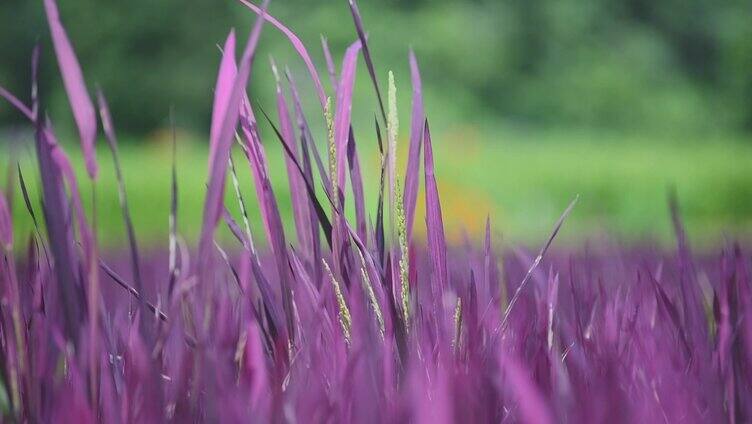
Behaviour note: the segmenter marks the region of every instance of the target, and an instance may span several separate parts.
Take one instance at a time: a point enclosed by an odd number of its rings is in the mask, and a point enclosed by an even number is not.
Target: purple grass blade
[[[338,80],[336,67],[333,60],[328,43],[327,38],[323,35],[321,35],[321,42],[323,51],[332,88],[335,93],[336,98],[337,85],[338,86],[337,82]]]
[[[383,267],[385,263],[385,241],[384,218],[384,199],[386,171],[386,159],[383,153],[383,142],[379,124],[377,118],[374,116],[375,129],[378,142],[381,153],[381,160],[380,173],[379,188],[377,206],[376,229],[376,242],[380,265]]]
[[[247,141],[246,152],[247,158],[252,169],[258,197],[258,202],[266,217],[265,223],[268,240],[270,244],[277,268],[278,276],[282,293],[283,310],[285,315],[286,331],[286,340],[290,344],[295,342],[292,297],[290,283],[291,278],[289,267],[287,248],[282,220],[272,186],[268,176],[267,164],[263,146],[254,128],[244,129],[245,133],[250,133],[251,137]],[[250,106],[244,109],[245,118],[248,122],[252,118]],[[275,132],[278,138],[282,136],[275,127]],[[302,170],[299,164],[295,162],[302,176]],[[294,158],[291,152],[286,150],[290,158]],[[265,116],[271,124],[271,121],[264,111]],[[281,139],[282,145],[286,145]]]
[[[311,132],[301,106],[295,83],[288,69],[285,72],[293,100],[296,117],[300,133],[300,144],[303,161],[304,181],[307,191],[309,186],[314,188],[314,180],[309,148],[313,149],[316,162],[326,191],[331,192],[329,185],[329,181],[317,150],[313,144]],[[322,280],[322,263],[317,259],[321,257],[321,244],[319,232],[318,217],[315,204],[312,200],[309,208],[309,218],[311,234],[312,249],[310,253],[310,264],[312,268],[314,281],[317,286]]]
[[[288,80],[295,108],[298,124],[301,128],[303,143],[307,145],[313,152],[315,162],[324,187],[328,196],[333,197],[331,185],[328,174],[321,158],[319,151],[316,147],[307,121],[304,115],[298,91],[295,83],[288,69],[286,72],[286,76]],[[313,180],[309,179],[309,184],[313,185]]]
[[[31,109],[28,107],[21,101],[4,87],[0,86],[0,97],[3,97],[7,101],[27,118],[34,123],[34,115]]]
[[[61,22],[57,5],[55,0],[44,0],[44,4],[55,52],[67,95],[78,129],[87,169],[90,178],[95,180],[98,172],[95,147],[97,127],[96,114],[95,109],[87,91],[82,72],[71,43]]]
[[[505,385],[507,385],[514,394],[517,401],[517,407],[520,412],[520,421],[525,422],[545,424],[554,422],[546,401],[525,368],[515,359],[504,353],[500,353],[500,362],[504,375]],[[503,352],[500,348],[498,352]]]
[[[259,205],[263,227],[267,240],[271,240],[273,236],[270,231],[271,226],[270,221],[269,211],[263,201],[265,196],[264,191],[264,182],[267,178],[265,167],[260,165],[261,162],[255,140],[259,137],[256,119],[246,96],[241,109],[241,128],[244,138],[237,141],[241,148],[250,167],[254,182],[254,187]]]
[[[408,244],[412,239],[412,232],[418,191],[420,167],[420,156],[423,133],[423,125],[425,117],[422,94],[422,85],[417,60],[413,51],[411,49],[409,57],[411,71],[412,89],[412,108],[410,141],[408,159],[405,175],[405,187],[403,196],[406,224],[406,229]]]
[[[304,177],[305,188],[312,203],[320,224],[330,247],[332,242],[332,226],[321,204],[316,196],[314,188],[307,181]],[[262,109],[262,113],[265,117],[272,128],[283,147],[287,157],[292,161],[300,175],[305,176],[304,171],[293,153],[284,141],[282,135],[266,113]],[[329,202],[333,204],[333,200],[328,198]]]
[[[37,122],[38,108],[37,74],[40,50],[39,44],[36,44],[32,53],[31,66],[31,79],[32,83],[31,92],[31,100],[32,104],[31,108],[27,107],[24,103],[4,87],[0,86],[0,97],[4,98],[23,115],[33,123]]]
[[[490,302],[497,297],[497,287],[499,283],[497,271],[496,260],[493,250],[491,235],[491,226],[490,217],[487,217],[486,224],[484,246],[484,283],[486,292],[485,294]]]
[[[210,131],[209,168],[209,175],[213,165],[219,138],[228,104],[227,100],[230,98],[233,85],[237,72],[237,65],[235,61],[235,50],[236,40],[234,30],[231,30],[227,37],[222,50],[222,55],[215,88]]]
[[[686,321],[684,324],[690,329],[692,337],[698,337],[704,340],[707,336],[707,331],[704,321],[695,322],[694,315],[689,311],[698,310],[701,306],[698,292],[697,273],[696,266],[692,258],[692,253],[681,218],[679,207],[678,196],[674,188],[669,192],[668,199],[669,209],[677,243],[677,254],[679,262],[681,277],[681,283],[680,287],[686,300],[683,304],[683,316]]]
[[[249,255],[249,260],[251,267],[251,271],[255,280],[265,307],[267,308],[272,320],[272,324],[276,333],[276,328],[280,328],[283,324],[282,314],[279,310],[279,302],[267,278],[264,273],[257,253],[249,247],[251,243],[243,234],[243,232],[226,209],[223,214],[223,218],[234,235],[243,245],[246,249]]]
[[[81,242],[86,253],[90,253],[90,249],[94,244],[93,236],[87,222],[75,173],[69,158],[58,142],[52,130],[52,125],[48,118],[46,124],[41,130],[44,134],[44,140],[48,144],[51,160],[60,173],[61,182],[67,184],[70,195],[70,201],[73,212],[73,217],[75,218],[81,238]]]
[[[654,288],[656,299],[662,307],[662,308],[668,316],[670,321],[675,328],[684,349],[685,354],[690,358],[692,357],[692,350],[683,325],[682,324],[680,314],[677,307],[670,299],[668,295],[663,288],[652,274],[653,273],[648,272],[648,277]]]
[[[168,303],[172,298],[172,294],[180,271],[177,266],[177,226],[178,204],[177,162],[177,140],[173,108],[170,112],[170,123],[172,135],[171,144],[172,144],[171,171],[170,198],[170,211],[168,223],[169,225],[169,241],[168,286],[167,295]]]
[[[127,194],[118,153],[118,144],[117,139],[108,105],[103,93],[100,89],[97,94],[101,121],[112,155],[118,187],[119,200],[125,224],[131,258],[131,263],[135,287],[140,293],[143,289],[143,285],[140,268],[140,261],[137,243],[127,200]]]
[[[97,267],[96,263],[98,255],[97,246],[92,231],[87,222],[77,180],[69,158],[58,142],[52,130],[52,124],[48,117],[45,125],[41,130],[45,135],[44,141],[48,144],[50,157],[53,164],[59,171],[59,175],[68,187],[71,211],[69,216],[75,219],[75,226],[80,236],[80,242],[82,250],[79,264],[76,260],[75,255],[71,257],[71,267],[81,266],[79,281],[83,284],[78,286],[80,294],[88,290],[88,310],[91,322],[97,318],[96,306],[99,299],[99,287]],[[66,221],[65,223],[69,244],[72,245],[73,232],[74,228],[71,222]],[[67,333],[68,337],[78,341],[78,334]],[[61,184],[60,189],[65,190]]]
[[[527,284],[548,250],[551,244],[555,238],[564,222],[573,209],[579,198],[579,195],[573,199],[557,221],[552,232],[543,246],[532,264],[525,275],[522,281],[516,290],[505,310],[502,323],[501,322],[500,330],[504,330],[508,321],[511,311],[515,305],[522,291]]]
[[[289,40],[298,54],[304,62],[313,81],[322,109],[325,108],[327,97],[325,93],[319,76],[315,66],[307,50],[302,42],[297,35],[275,18],[262,11],[263,7],[261,8],[247,0],[238,0],[244,5],[271,24],[286,36]]]
[[[241,104],[249,78],[256,49],[263,25],[265,12],[263,12],[251,31],[242,56],[239,69],[233,83],[230,97],[226,99],[225,113],[222,119],[222,124],[216,144],[214,161],[211,167],[203,214],[203,222],[199,245],[199,259],[202,264],[201,269],[208,272],[208,262],[213,250],[213,235],[221,215],[226,175],[226,170],[235,131],[239,118]],[[268,4],[268,0],[264,4],[264,11]]]
[[[127,194],[118,153],[118,144],[113,122],[109,108],[105,97],[101,90],[97,90],[97,98],[101,121],[112,156],[118,187],[118,197],[123,218],[126,228],[126,232],[130,254],[132,274],[137,292],[143,292],[143,281],[140,268],[140,259],[138,246],[132,222],[127,199]],[[148,315],[147,306],[143,299],[138,298],[142,315]],[[139,322],[141,326],[140,331],[142,336],[147,336],[145,322],[142,318]],[[92,374],[95,374],[98,369],[96,363],[92,363]],[[91,304],[94,305],[98,302],[98,294],[92,298]],[[96,359],[96,355],[92,354],[92,359]],[[96,306],[91,307],[96,310]],[[91,331],[95,331],[93,327]],[[93,383],[93,387],[97,386]],[[96,322],[96,319],[91,320]]]
[[[448,280],[446,249],[446,242],[440,203],[437,185],[434,173],[434,166],[432,145],[429,126],[426,120],[424,127],[424,162],[425,184],[426,219],[428,246],[431,258],[433,273],[439,287],[443,290],[447,288]]]
[[[365,204],[363,188],[363,184],[355,138],[351,125],[349,135],[349,141],[347,147],[347,154],[352,190],[354,201],[356,216],[356,226],[359,237],[363,240],[367,240],[367,233],[365,211]]]
[[[352,106],[352,98],[354,86],[358,52],[362,46],[359,41],[352,44],[346,51],[343,61],[340,80],[337,92],[336,110],[334,116],[334,141],[337,151],[337,186],[342,194],[345,189],[345,182],[347,161],[347,146],[351,122]],[[342,199],[335,198],[340,202]]]
[[[547,344],[550,351],[554,349],[554,317],[558,301],[559,279],[559,274],[554,275],[553,270],[549,270],[549,277],[547,295],[547,309],[548,313],[547,338]]]
[[[78,329],[82,320],[81,310],[77,306],[76,282],[77,278],[75,273],[77,260],[74,255],[74,248],[68,228],[68,223],[63,211],[68,210],[68,204],[62,183],[63,177],[60,170],[55,164],[52,153],[55,146],[48,140],[49,135],[42,125],[38,125],[36,139],[37,155],[41,177],[45,219],[48,238],[55,265],[54,269],[58,286],[62,299],[63,326],[68,340],[78,340]]]
[[[250,395],[250,402],[253,407],[258,408],[262,398],[267,394],[271,392],[269,385],[269,380],[266,363],[266,359],[262,348],[258,325],[254,322],[250,322],[248,326],[248,343],[246,343],[245,362],[244,371],[246,378],[252,379]]]
[[[139,302],[144,302],[151,314],[166,322],[168,321],[167,315],[152,303],[143,299],[143,298],[138,290],[130,285],[107,264],[101,259],[99,261],[99,267],[116,283],[125,290]]]
[[[355,0],[349,0],[350,8],[357,34],[363,47],[363,56],[376,93],[380,111],[384,123],[387,122],[386,112],[383,104],[382,97],[370,52],[367,42],[367,38],[361,16]]]
[[[290,154],[285,157],[285,162],[286,166],[294,220],[299,244],[308,248],[311,244],[311,230],[309,227],[309,211],[308,206],[309,202],[305,187],[304,173],[299,173],[293,160],[294,157],[299,164],[299,157],[295,134],[285,96],[281,88],[279,77],[275,63],[272,60],[272,67],[276,82],[277,107],[278,117],[280,125],[280,132],[282,136],[282,140]]]
[[[37,121],[38,117],[39,106],[38,97],[38,74],[39,60],[41,48],[39,43],[36,43],[34,49],[32,53],[31,66],[31,111],[33,116],[32,121]]]
[[[243,231],[227,209],[226,207],[223,211],[222,217],[229,229],[233,235],[241,244],[244,248],[250,252],[253,250],[251,241],[247,239],[247,235]]]

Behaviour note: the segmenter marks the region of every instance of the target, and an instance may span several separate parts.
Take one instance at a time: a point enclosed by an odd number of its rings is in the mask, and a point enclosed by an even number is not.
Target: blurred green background
[[[477,234],[489,214],[496,230],[512,241],[539,241],[575,193],[582,196],[563,236],[571,241],[610,233],[632,243],[646,239],[671,240],[665,196],[669,187],[676,187],[691,237],[709,245],[728,237],[744,238],[752,231],[752,9],[746,1],[674,0],[385,0],[359,2],[383,90],[388,69],[397,76],[403,147],[408,141],[410,100],[408,48],[414,48],[421,66],[427,112],[434,131],[440,188],[447,222],[453,239],[460,240],[464,229]],[[244,39],[255,17],[233,0],[58,0],[63,21],[77,50],[88,84],[101,86],[109,98],[122,143],[124,168],[138,236],[147,244],[165,240],[169,194],[169,109],[173,106],[178,127],[181,194],[181,231],[191,239],[198,229],[205,177],[208,125],[219,50],[229,28],[235,27]],[[72,121],[52,52],[41,0],[3,0],[0,10],[0,84],[28,99],[30,50],[38,39],[42,42],[41,90],[43,103],[79,164]],[[269,11],[296,31],[309,49],[329,90],[319,36],[327,36],[337,63],[356,36],[346,1],[276,0]],[[310,118],[317,115],[315,98],[302,63],[282,34],[266,26],[248,93],[266,110],[274,111],[274,84],[267,57],[289,67],[301,86]],[[377,158],[372,120],[378,106],[361,59],[354,106],[354,126],[366,168],[369,209],[375,206]],[[99,154],[104,173],[96,196],[100,229],[105,244],[118,246],[122,229],[109,154],[103,149]],[[28,158],[30,137],[26,125],[9,106],[0,103],[0,143],[17,146],[32,186],[36,177]],[[281,154],[272,134],[265,132],[276,188],[283,208],[289,210]],[[28,229],[28,220],[16,201],[16,222],[20,232]],[[321,123],[313,119],[321,142]],[[248,171],[243,174],[250,199]]]

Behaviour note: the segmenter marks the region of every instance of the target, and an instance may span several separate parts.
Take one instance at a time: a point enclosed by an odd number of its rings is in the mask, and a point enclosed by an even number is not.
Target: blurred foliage
[[[421,63],[429,113],[435,119],[471,124],[501,120],[516,126],[589,127],[685,134],[752,131],[752,11],[747,1],[677,0],[391,0],[360,2],[382,85],[388,68],[396,70],[402,93],[408,93],[407,46],[414,47]],[[206,131],[219,52],[217,48],[232,25],[245,37],[254,17],[241,5],[232,0],[59,0],[62,16],[79,55],[89,84],[101,84],[110,99],[119,130],[142,135],[161,127],[172,104],[182,125],[195,131]],[[0,6],[0,83],[23,95],[29,86],[28,57],[36,39],[46,47],[41,78],[44,103],[54,116],[69,117],[48,37],[41,0],[4,0]],[[346,1],[277,0],[271,3],[271,12],[299,33],[323,71],[319,34],[328,36],[337,59],[355,36]],[[273,87],[266,59],[272,51],[278,63],[289,64],[298,79],[304,81],[304,69],[284,38],[268,26],[263,38],[250,95],[263,104],[271,99]],[[374,106],[356,116],[356,122],[368,122],[376,108],[370,88],[361,71],[357,96]],[[8,107],[0,107],[0,125],[21,122]],[[409,95],[401,95],[400,104],[408,111]]]
[[[706,143],[688,139],[692,149],[669,139],[630,137],[619,134],[585,131],[564,135],[559,131],[536,131],[528,133],[500,130],[497,142],[490,144],[463,131],[445,134],[434,150],[442,210],[448,238],[452,244],[463,243],[465,234],[481,241],[486,218],[490,217],[493,228],[505,242],[538,245],[548,236],[552,225],[577,193],[581,198],[557,240],[557,246],[608,237],[627,244],[655,241],[667,246],[675,243],[666,201],[669,188],[676,188],[684,223],[693,246],[701,250],[714,248],[727,239],[748,241],[752,235],[752,145],[734,140]],[[169,227],[171,143],[166,142],[137,145],[124,140],[120,153],[134,227],[140,243],[151,248],[166,247]],[[207,147],[179,133],[177,164],[179,195],[178,231],[191,243],[196,243],[201,224],[206,176]],[[105,249],[122,248],[125,236],[112,162],[102,141],[99,151],[100,176],[97,186],[97,219],[99,241]],[[291,201],[281,145],[269,142],[266,149],[271,180],[289,237],[294,238]],[[375,143],[359,146],[368,216],[375,217],[380,158]],[[250,169],[242,155],[236,150],[241,189],[247,202],[252,229],[261,244],[265,238]],[[22,240],[34,229],[17,188],[12,202],[15,233]],[[39,192],[34,156],[20,151],[21,166],[31,193]],[[69,151],[81,182],[86,178],[80,150],[71,145]],[[232,214],[240,220],[235,192],[227,187],[225,203]],[[424,216],[424,194],[422,188],[418,198],[416,217]],[[425,238],[425,221],[415,219],[416,236]],[[220,225],[221,240],[236,242],[224,226]],[[90,190],[83,190],[84,206],[91,208]],[[407,139],[402,136],[400,156],[406,157]],[[0,177],[7,174],[6,162],[0,160]],[[269,140],[272,131],[262,128],[262,137]],[[38,196],[31,196],[35,208],[39,210]],[[346,214],[354,219],[351,201]]]

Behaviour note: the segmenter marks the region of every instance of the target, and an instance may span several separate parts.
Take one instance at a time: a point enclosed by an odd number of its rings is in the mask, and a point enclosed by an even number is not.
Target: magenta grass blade
[[[224,119],[227,110],[228,102],[237,72],[237,65],[235,61],[235,50],[236,40],[234,30],[231,30],[227,37],[223,47],[221,60],[215,87],[210,134],[209,165],[209,175],[212,168]]]
[[[320,153],[314,142],[309,126],[302,108],[300,97],[297,88],[296,84],[289,71],[290,70],[286,70],[286,77],[288,80],[290,89],[292,96],[299,127],[301,128],[302,136],[302,143],[313,152],[313,156],[324,188],[328,196],[333,197],[330,179],[322,160]],[[308,183],[313,185],[312,178]]]
[[[496,297],[499,284],[498,277],[496,259],[493,250],[491,235],[491,228],[490,217],[488,217],[486,221],[485,237],[484,242],[484,282],[486,293],[489,302],[493,301]]]
[[[131,257],[131,263],[136,290],[143,291],[143,286],[140,268],[140,262],[138,248],[127,199],[127,194],[118,153],[118,146],[117,139],[108,105],[102,92],[98,90],[97,97],[99,106],[101,122],[111,151],[117,180],[119,199],[124,221],[126,226],[126,231]]]
[[[380,174],[378,197],[377,206],[377,211],[375,235],[377,248],[381,265],[385,265],[385,242],[384,219],[384,199],[386,171],[386,161],[383,152],[383,142],[380,127],[377,119],[374,115],[375,132],[382,157],[381,159]]]
[[[146,306],[148,307],[149,311],[163,321],[168,321],[167,315],[152,303],[143,299],[140,292],[129,284],[108,265],[104,261],[100,259],[99,264],[100,268],[116,283],[125,290],[139,302],[145,302]]]
[[[365,204],[362,179],[359,160],[354,133],[351,125],[349,135],[349,139],[347,147],[347,154],[350,178],[356,215],[356,226],[359,237],[363,240],[367,240],[367,232],[365,210]]]
[[[368,47],[367,40],[361,16],[355,0],[349,0],[350,8],[357,34],[363,47],[363,56],[376,93],[380,112],[384,123],[387,122],[386,112],[383,104],[382,97],[375,71],[369,48]]]
[[[424,133],[423,137],[424,147],[425,198],[426,206],[426,219],[428,247],[430,253],[433,272],[439,288],[446,289],[448,282],[446,243],[440,202],[437,185],[434,173],[434,165],[432,145],[429,126],[427,120],[424,125]]]
[[[0,97],[4,98],[14,107],[28,119],[34,123],[34,115],[31,109],[30,109],[21,101],[4,87],[0,86]]]
[[[37,121],[38,117],[39,102],[38,101],[38,71],[39,59],[41,48],[39,43],[36,43],[34,49],[32,53],[31,66],[31,102],[32,106],[31,110],[33,117],[32,121]]]
[[[264,223],[267,235],[276,264],[282,295],[283,309],[285,316],[286,328],[285,339],[290,343],[294,343],[295,337],[291,288],[290,283],[291,279],[286,242],[282,221],[274,192],[269,179],[265,153],[255,128],[245,129],[245,133],[251,135],[246,141],[246,155],[253,173],[259,204],[266,218]],[[244,110],[247,120],[253,119],[251,110],[248,105]],[[295,161],[301,176],[303,175],[300,165]],[[292,152],[286,150],[290,158],[294,158]],[[275,132],[278,137],[282,137],[276,127]],[[266,113],[262,111],[267,120],[271,121]],[[281,143],[285,146],[284,140],[280,139]]]
[[[313,81],[322,109],[325,107],[327,97],[325,93],[317,70],[307,50],[302,42],[297,35],[275,18],[262,11],[263,7],[261,8],[247,0],[238,0],[244,5],[270,23],[287,37],[300,57],[304,62]]]
[[[518,360],[499,350],[500,361],[504,375],[504,383],[514,395],[517,401],[517,408],[520,413],[520,421],[534,423],[546,424],[554,422],[546,401],[540,391],[527,373],[527,371]]]
[[[233,82],[230,95],[225,101],[226,105],[221,128],[219,132],[209,179],[204,206],[203,222],[199,245],[199,257],[202,264],[201,269],[208,271],[208,262],[213,250],[213,239],[214,231],[221,217],[222,203],[226,178],[226,170],[235,131],[239,118],[241,104],[249,78],[256,49],[263,25],[265,12],[258,18],[251,31],[242,56],[238,72]],[[268,4],[268,0],[264,4],[264,11]]]
[[[64,211],[68,211],[68,204],[62,183],[63,177],[52,156],[52,152],[55,147],[48,139],[48,133],[40,124],[37,129],[36,139],[37,155],[41,177],[44,212],[48,238],[55,265],[54,270],[62,300],[63,327],[69,340],[78,340],[78,329],[82,320],[81,310],[76,306],[78,300],[76,269],[77,260],[74,255],[74,248],[70,235],[68,221]]]
[[[314,187],[314,182],[310,150],[313,150],[314,158],[325,189],[326,193],[331,193],[330,183],[322,163],[318,150],[313,143],[313,138],[302,108],[295,83],[288,69],[286,69],[285,74],[288,81],[290,92],[293,99],[295,113],[297,122],[300,132],[300,145],[302,153],[303,162],[304,180],[307,192]],[[319,228],[318,212],[316,204],[312,199],[309,208],[309,220],[310,224],[312,248],[310,260],[313,272],[313,277],[317,286],[322,279],[322,264],[316,259],[322,256]],[[315,196],[315,191],[311,190]],[[318,208],[322,208],[319,203]]]
[[[336,68],[330,50],[327,39],[324,35],[321,35],[321,40],[322,48],[324,55],[330,80],[331,85],[336,97],[337,86],[338,86],[337,82],[338,80]]]
[[[168,272],[169,274],[167,296],[168,301],[172,300],[172,295],[179,271],[177,264],[177,235],[178,195],[177,170],[177,143],[176,130],[173,110],[171,108],[170,115],[170,123],[172,135],[171,144],[172,150],[171,154],[170,197],[170,210],[168,223],[169,225]]]
[[[352,98],[354,86],[358,52],[362,44],[358,41],[348,47],[344,57],[341,72],[341,76],[337,92],[336,110],[334,116],[334,141],[337,151],[337,186],[341,191],[339,195],[341,196],[345,189],[345,183],[347,160],[347,145],[351,123],[352,105]]]
[[[406,230],[408,242],[412,240],[412,231],[414,219],[418,189],[420,165],[420,155],[423,136],[423,126],[425,117],[422,94],[422,85],[417,60],[413,51],[411,50],[409,56],[412,86],[412,108],[410,141],[408,159],[405,175],[405,187],[403,196],[406,224]]]
[[[283,325],[282,314],[279,310],[279,302],[262,268],[257,253],[249,247],[251,242],[243,235],[243,232],[231,216],[225,209],[223,213],[223,218],[233,234],[244,246],[248,254],[248,261],[251,267],[251,271],[256,283],[264,305],[271,319],[272,332],[276,334],[276,329]]]
[[[330,247],[332,242],[332,226],[321,204],[316,196],[313,186],[304,178],[303,179],[308,196],[312,203],[320,224]],[[297,171],[301,176],[305,175],[304,171],[294,154],[288,147],[284,141],[282,135],[266,113],[262,109],[262,113],[274,131],[278,139],[282,145],[286,154],[286,157],[290,159],[296,167]],[[330,203],[334,204],[332,199],[327,196]]]
[[[61,22],[57,5],[55,0],[43,0],[54,48],[68,98],[78,129],[88,174],[91,179],[96,179],[98,170],[96,159],[95,145],[97,129],[96,112],[88,93],[80,66],[71,43]]]
[[[670,189],[668,197],[668,202],[671,219],[677,243],[677,256],[680,263],[681,281],[682,283],[680,287],[687,300],[683,305],[683,315],[687,321],[686,323],[691,332],[692,337],[707,338],[707,330],[704,321],[694,322],[694,316],[688,312],[690,310],[700,308],[697,279],[696,267],[693,260],[691,251],[680,215],[679,204],[675,189]]]
[[[295,141],[295,132],[292,123],[286,99],[282,90],[276,66],[272,60],[272,68],[276,80],[277,110],[282,140],[290,154],[285,157],[285,162],[286,166],[294,220],[298,241],[303,246],[310,246],[312,242],[308,208],[309,202],[305,187],[304,174],[299,172],[293,159],[299,163],[300,162],[297,144]]]
[[[522,292],[522,291],[545,256],[549,248],[562,226],[564,222],[569,215],[580,197],[576,196],[570,203],[557,221],[552,232],[539,252],[538,256],[535,259],[525,275],[506,308],[504,312],[503,320],[500,327],[500,330],[504,330],[508,321],[511,311],[514,307]]]

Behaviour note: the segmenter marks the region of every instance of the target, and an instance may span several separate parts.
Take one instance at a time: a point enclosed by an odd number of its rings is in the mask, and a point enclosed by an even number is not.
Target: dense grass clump
[[[418,61],[409,55],[413,90],[407,169],[398,169],[396,157],[399,129],[394,76],[390,74],[385,99],[375,73],[361,18],[354,0],[350,4],[357,36],[337,69],[323,44],[334,93],[326,93],[307,49],[291,31],[253,3],[240,1],[258,16],[237,63],[234,31],[225,40],[215,91],[201,235],[196,250],[185,245],[177,232],[178,209],[174,162],[169,248],[163,257],[140,257],[117,156],[116,134],[103,92],[92,101],[53,0],[44,0],[54,48],[80,137],[90,185],[95,188],[99,169],[94,147],[100,121],[116,166],[129,252],[123,263],[108,264],[99,253],[96,223],[87,219],[79,182],[33,87],[30,107],[4,89],[0,93],[34,125],[41,194],[29,193],[19,167],[17,185],[36,227],[23,258],[13,257],[21,235],[13,235],[8,193],[0,197],[2,311],[0,315],[1,411],[5,419],[20,422],[452,422],[607,422],[747,421],[751,418],[752,296],[746,256],[735,246],[716,258],[695,260],[688,247],[674,206],[678,248],[674,257],[652,251],[606,252],[543,258],[575,202],[567,208],[535,258],[521,249],[508,256],[494,251],[489,222],[481,248],[447,246],[434,167],[431,133],[423,109]],[[306,65],[321,109],[316,118],[327,124],[326,143],[315,141],[292,75],[271,64],[277,79],[276,120],[245,94],[259,37],[266,22],[287,36]],[[377,95],[376,138],[381,156],[377,216],[368,219],[355,134],[350,123],[356,68],[362,54]],[[289,243],[269,178],[264,143],[279,143],[284,148],[297,243]],[[426,244],[416,243],[413,233],[421,181],[425,198]],[[251,171],[257,201],[244,200],[237,174]],[[227,226],[239,244],[223,247],[214,239],[218,226]],[[260,208],[262,235],[253,232],[248,209]],[[224,190],[236,192],[236,203],[225,205]],[[262,138],[259,122],[267,121],[272,130]],[[270,249],[262,252],[255,245],[264,238]],[[232,149],[242,153],[245,163],[233,160]],[[37,49],[31,66],[36,76]]]

